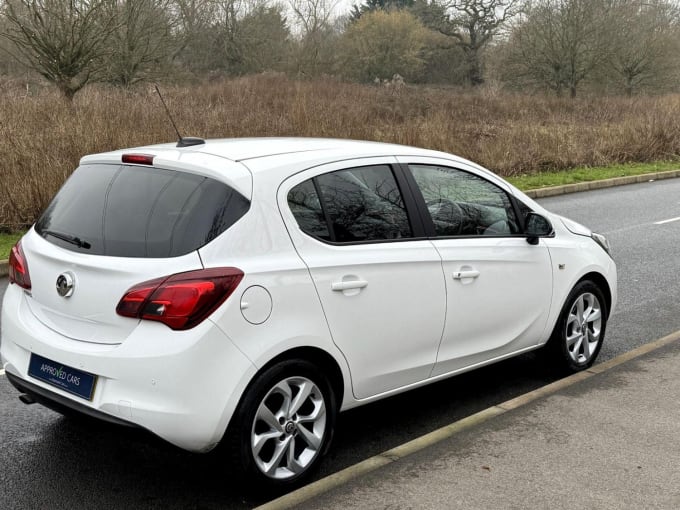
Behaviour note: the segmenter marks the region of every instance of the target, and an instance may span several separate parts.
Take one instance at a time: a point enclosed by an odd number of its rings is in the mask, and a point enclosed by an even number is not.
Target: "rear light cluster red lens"
[[[11,249],[9,260],[9,279],[10,283],[14,283],[23,288],[29,290],[31,289],[31,282],[27,263],[21,244],[21,240]]]
[[[129,289],[117,305],[116,312],[122,316],[162,322],[174,330],[189,330],[204,320],[230,296],[243,278],[243,272],[236,268],[227,268],[214,268],[181,273],[140,283]]]

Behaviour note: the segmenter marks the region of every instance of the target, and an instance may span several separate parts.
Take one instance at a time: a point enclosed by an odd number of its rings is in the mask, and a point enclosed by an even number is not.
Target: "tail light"
[[[11,249],[9,260],[9,279],[10,283],[14,283],[23,288],[29,290],[31,289],[31,282],[27,263],[21,244],[21,240]]]
[[[162,322],[174,330],[186,330],[192,328],[204,320],[230,296],[243,278],[243,272],[236,268],[212,268],[181,273],[144,282],[130,288],[117,305],[116,312],[121,316]]]

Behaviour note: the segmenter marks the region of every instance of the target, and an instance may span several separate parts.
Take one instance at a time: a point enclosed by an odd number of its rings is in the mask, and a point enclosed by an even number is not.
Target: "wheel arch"
[[[318,347],[306,346],[302,346],[289,349],[280,353],[261,366],[257,371],[250,379],[243,392],[236,408],[238,409],[243,399],[254,382],[263,373],[273,366],[283,361],[296,360],[302,360],[317,365],[328,378],[335,397],[336,403],[339,411],[342,405],[345,389],[344,385],[345,381],[342,370],[340,366],[333,356],[326,351]]]
[[[323,373],[327,375],[332,388],[335,394],[336,401],[339,409],[343,401],[344,393],[344,377],[340,366],[333,356],[324,350],[317,347],[305,346],[290,349],[281,353],[262,366],[254,378],[270,367],[282,361],[301,359],[317,365],[322,369]]]
[[[593,282],[602,292],[606,302],[607,316],[608,318],[611,312],[612,298],[612,291],[607,280],[601,273],[592,271],[584,275],[576,282],[572,288],[582,282],[588,280]]]
[[[569,283],[562,287],[564,294],[559,300],[554,302],[554,307],[551,308],[551,317],[546,328],[544,338],[539,344],[539,346],[547,344],[556,327],[563,309],[571,292],[576,286],[585,281],[590,281],[600,289],[603,295],[605,302],[605,308],[608,319],[611,314],[614,296],[613,295],[613,290],[604,274],[596,269],[591,267],[580,276],[576,275],[574,279]]]

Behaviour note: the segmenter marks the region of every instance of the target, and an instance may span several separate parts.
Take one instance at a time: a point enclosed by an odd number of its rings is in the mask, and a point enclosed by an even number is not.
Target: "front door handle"
[[[475,270],[468,270],[464,271],[458,271],[453,273],[453,279],[460,280],[460,279],[471,278],[475,278],[479,277],[480,273],[479,271]]]
[[[331,287],[332,290],[341,292],[346,290],[359,289],[365,288],[368,284],[368,282],[364,280],[350,280],[348,281],[332,282]]]

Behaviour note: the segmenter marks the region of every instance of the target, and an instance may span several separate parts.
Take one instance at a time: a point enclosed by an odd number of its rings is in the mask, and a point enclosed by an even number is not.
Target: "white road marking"
[[[0,369],[0,376],[5,375],[5,371],[4,369]]]
[[[678,221],[680,221],[680,217],[676,217],[674,218],[673,218],[656,222],[653,223],[656,225],[660,225]]]

